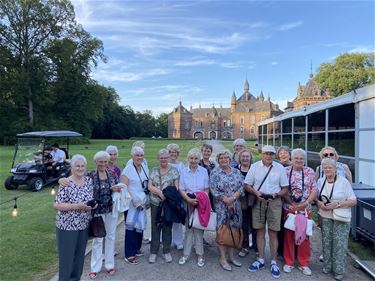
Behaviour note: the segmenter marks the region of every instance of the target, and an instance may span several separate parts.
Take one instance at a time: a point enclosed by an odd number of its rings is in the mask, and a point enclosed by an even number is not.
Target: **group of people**
[[[230,271],[243,265],[235,256],[245,257],[252,247],[257,254],[257,259],[249,264],[248,271],[255,272],[265,267],[265,235],[267,229],[271,256],[270,271],[275,279],[281,275],[276,256],[281,256],[284,262],[283,272],[290,273],[296,265],[304,275],[313,275],[309,266],[311,257],[310,242],[306,229],[312,214],[312,203],[317,205],[322,236],[323,251],[322,256],[324,274],[332,273],[335,279],[341,280],[345,273],[345,259],[350,227],[351,207],[356,204],[356,198],[351,187],[351,174],[348,166],[337,161],[339,156],[333,147],[325,147],[320,151],[321,163],[315,171],[306,166],[307,156],[305,151],[298,148],[291,151],[286,147],[281,147],[276,151],[273,146],[266,145],[262,147],[261,160],[254,163],[251,151],[247,149],[245,139],[236,139],[233,143],[233,155],[229,150],[217,151],[215,162],[211,157],[214,148],[206,143],[200,148],[193,148],[188,152],[186,164],[178,161],[180,150],[178,144],[171,144],[157,152],[158,165],[150,170],[144,155],[144,144],[141,140],[133,144],[130,158],[122,172],[116,163],[118,152],[117,147],[111,145],[104,151],[97,152],[94,157],[97,170],[86,173],[87,160],[81,155],[74,155],[71,160],[71,177],[59,179],[60,187],[55,200],[57,239],[59,258],[59,280],[80,280],[83,268],[85,249],[88,237],[88,227],[92,216],[102,216],[106,230],[106,238],[94,238],[93,242],[89,277],[95,280],[104,265],[108,274],[115,275],[115,238],[119,212],[124,212],[125,224],[125,244],[124,248],[125,262],[131,265],[139,264],[144,253],[141,248],[146,227],[151,227],[151,239],[149,263],[156,263],[161,243],[165,262],[172,263],[171,246],[183,251],[177,263],[183,266],[192,256],[192,249],[196,254],[196,263],[199,268],[205,266],[204,247],[204,230],[189,225],[189,219],[197,213],[200,220],[208,220],[212,209],[216,213],[218,230],[223,223],[242,230],[244,234],[242,248],[238,251],[231,247],[219,245],[219,262],[223,270]],[[290,213],[295,215],[295,230],[284,229],[284,223]],[[151,222],[147,221],[147,209],[151,211]]]

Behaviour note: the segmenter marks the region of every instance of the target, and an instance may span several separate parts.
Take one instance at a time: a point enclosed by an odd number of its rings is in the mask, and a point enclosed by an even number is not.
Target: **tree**
[[[162,113],[157,117],[155,127],[156,125],[156,131],[157,136],[160,136],[164,138],[168,137],[168,114],[164,113]]]
[[[34,124],[34,103],[37,98],[36,90],[40,86],[33,84],[34,78],[32,68],[34,60],[43,57],[45,49],[48,43],[67,34],[76,27],[73,5],[67,0],[0,0],[0,46],[5,47],[9,50],[19,63],[19,69],[24,78],[18,82],[23,83],[25,90],[25,96],[27,101],[28,115],[29,122],[31,126]]]
[[[329,90],[332,96],[338,96],[367,85],[375,83],[375,71],[374,64],[375,54],[357,53],[350,54],[348,53],[344,53],[335,59],[334,63],[324,63],[320,66],[316,76],[316,80],[321,87]]]

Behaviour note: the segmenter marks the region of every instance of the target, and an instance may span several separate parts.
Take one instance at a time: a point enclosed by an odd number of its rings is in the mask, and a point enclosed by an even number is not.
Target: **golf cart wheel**
[[[7,190],[13,190],[17,188],[18,186],[19,185],[15,185],[13,182],[13,176],[9,176],[5,181],[4,185]]]
[[[33,178],[29,181],[28,186],[30,190],[35,191],[40,191],[42,189],[43,185],[43,179],[39,177],[34,177],[36,178]]]

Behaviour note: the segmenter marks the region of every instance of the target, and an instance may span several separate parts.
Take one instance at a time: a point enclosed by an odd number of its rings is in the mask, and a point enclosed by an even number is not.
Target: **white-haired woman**
[[[201,214],[202,216],[209,215],[211,208],[208,195],[209,189],[209,180],[208,173],[206,169],[198,165],[202,156],[200,151],[198,148],[194,148],[189,151],[187,156],[188,166],[183,169],[180,176],[180,192],[187,204],[189,214],[192,215],[194,208],[201,204],[209,207],[203,208],[209,214]],[[187,226],[185,232],[183,256],[179,260],[179,265],[185,264],[191,253],[192,247],[194,246],[197,256],[197,264],[199,267],[203,267],[205,263],[203,256],[204,252],[203,245],[203,237],[204,231],[202,230]]]
[[[106,152],[110,155],[110,159],[108,163],[108,169],[112,171],[119,179],[121,175],[121,169],[117,166],[116,162],[118,158],[118,150],[117,146],[112,145],[108,145],[106,149]]]
[[[107,167],[108,163],[110,159],[110,155],[105,151],[99,151],[94,156],[94,161],[96,165],[96,170],[91,172],[88,175],[93,179],[94,193],[94,199],[98,202],[98,206],[94,213],[97,216],[102,216],[105,225],[106,233],[107,233],[105,238],[94,238],[92,244],[91,264],[90,262],[91,271],[89,275],[90,279],[95,279],[101,270],[103,263],[103,243],[104,245],[104,258],[105,260],[104,265],[108,274],[113,275],[115,274],[114,252],[115,244],[115,239],[117,220],[112,214],[112,209],[113,205],[112,198],[112,192],[120,192],[121,188],[118,184],[118,179]]]
[[[239,152],[246,148],[246,141],[242,138],[237,138],[237,139],[233,141],[233,153],[232,158],[230,164],[231,167],[237,167],[239,164]]]
[[[304,165],[306,161],[306,152],[302,149],[298,148],[291,151],[292,165],[285,168],[286,173],[289,181],[288,194],[284,199],[283,208],[283,218],[285,219],[289,213],[294,213],[296,212],[304,214],[309,218],[311,218],[311,203],[315,200],[317,192],[314,170]],[[305,239],[301,244],[296,245],[295,240],[295,232],[284,228],[284,241],[279,241],[279,243],[284,243],[284,260],[285,264],[283,268],[284,272],[290,273],[294,267],[295,253],[295,247],[297,247],[297,254],[298,268],[306,275],[311,275],[312,273],[309,267],[311,254],[310,251],[310,240],[307,235]]]
[[[321,219],[322,241],[323,247],[324,263],[323,272],[327,274],[333,272],[335,280],[343,280],[345,272],[345,259],[347,251],[349,231],[350,231],[351,208],[357,204],[357,200],[350,183],[346,178],[338,174],[337,169],[337,162],[333,159],[327,157],[323,159],[321,165],[324,173],[324,177],[319,179],[318,183],[319,195],[317,202]]]
[[[336,166],[336,168],[337,174],[341,176],[346,178],[351,184],[352,182],[352,174],[348,166],[349,165],[343,164],[345,163],[338,162],[339,156],[335,148],[330,146],[326,146],[321,149],[321,150],[319,154],[322,161],[325,158],[330,158],[336,161],[337,168]],[[316,180],[317,180],[324,177],[324,172],[321,165],[319,165],[316,169],[316,175],[315,173]]]
[[[178,161],[178,158],[180,154],[180,148],[177,144],[173,143],[169,144],[168,144],[166,148],[169,152],[169,164],[177,169],[180,175],[182,170],[184,169],[184,165],[182,162]],[[183,237],[182,224],[178,223],[173,223],[172,230],[172,244],[174,244],[178,250],[182,250],[183,248]]]
[[[68,179],[68,185],[59,189],[55,199],[54,208],[58,211],[56,215],[56,237],[59,259],[59,281],[81,280],[84,262],[86,246],[88,237],[88,228],[91,217],[91,209],[96,208],[96,204],[91,206],[87,205],[88,202],[93,200],[93,187],[91,178],[85,176],[87,162],[84,156],[77,154],[72,157],[71,162],[71,175]]]
[[[244,180],[241,172],[237,169],[230,166],[231,154],[227,151],[223,151],[217,154],[217,161],[219,166],[214,170],[212,172],[210,176],[210,190],[214,198],[214,205],[217,216],[217,228],[227,220],[231,226],[238,228],[242,228],[242,215],[241,206],[239,198],[243,195]],[[228,263],[228,261],[235,266],[239,267],[243,265],[234,259],[234,250],[235,249],[219,245],[220,255],[220,264],[223,269],[228,271],[232,271],[232,267]]]
[[[243,216],[242,227],[244,233],[243,246],[241,250],[238,254],[241,258],[245,256],[249,253],[249,234],[251,234],[251,244],[255,244],[256,249],[256,239],[255,231],[253,234],[252,225],[252,207],[249,207],[248,203],[249,197],[249,193],[245,189],[245,195],[240,198],[242,213]],[[239,152],[239,164],[236,168],[240,171],[244,179],[245,179],[248,172],[253,161],[251,152],[247,149],[243,149],[243,150]]]
[[[172,238],[172,223],[161,221],[162,208],[161,204],[165,199],[163,192],[164,189],[169,186],[176,186],[177,189],[179,185],[179,174],[176,168],[172,167],[169,163],[169,151],[166,149],[161,149],[158,153],[158,157],[159,165],[151,170],[150,175],[150,180],[148,184],[148,188],[150,192],[151,210],[151,245],[149,261],[151,263],[155,263],[160,244],[160,234],[162,233],[163,254],[166,262],[168,263],[172,262],[172,257],[170,253]]]
[[[143,232],[146,227],[147,218],[146,217],[146,193],[148,193],[148,176],[149,172],[147,166],[142,165],[144,157],[144,150],[138,146],[134,146],[131,151],[132,160],[132,164],[127,165],[123,171],[121,177],[121,182],[127,185],[130,194],[132,199],[126,219],[125,230],[125,261],[129,264],[135,265],[139,263],[138,257],[145,255],[141,250]]]

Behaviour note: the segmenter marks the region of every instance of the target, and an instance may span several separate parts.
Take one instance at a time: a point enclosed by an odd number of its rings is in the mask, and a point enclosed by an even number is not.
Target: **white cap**
[[[266,145],[262,147],[262,153],[269,152],[276,153],[276,151],[274,147],[270,145]]]

